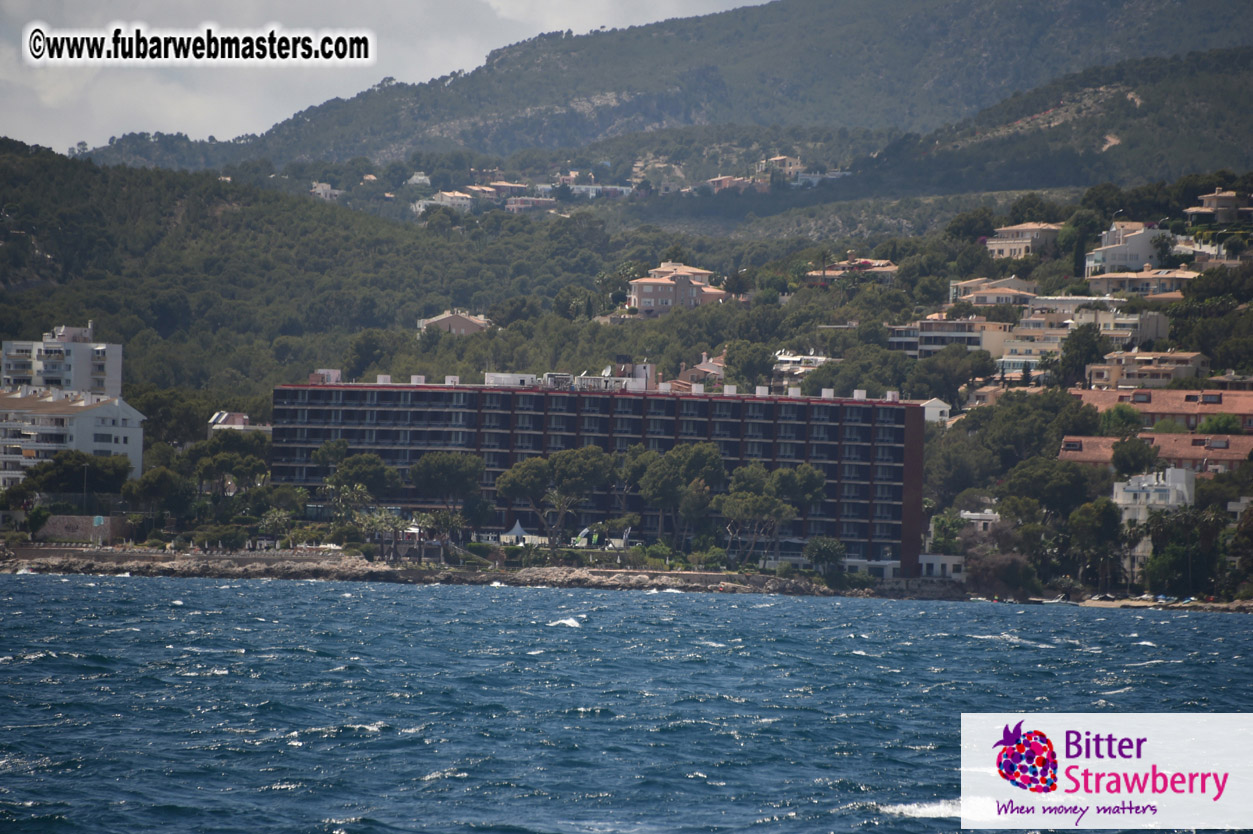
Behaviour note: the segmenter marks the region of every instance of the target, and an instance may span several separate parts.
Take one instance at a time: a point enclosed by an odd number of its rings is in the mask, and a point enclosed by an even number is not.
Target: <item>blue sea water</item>
[[[958,603],[511,588],[24,575],[0,577],[0,830],[7,832],[551,832],[593,834],[614,832],[863,831],[958,831],[959,722],[962,711],[1246,711],[1253,691],[1253,637],[1242,615]]]

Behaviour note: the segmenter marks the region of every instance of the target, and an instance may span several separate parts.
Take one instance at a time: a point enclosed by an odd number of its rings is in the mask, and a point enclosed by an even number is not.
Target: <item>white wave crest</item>
[[[930,802],[911,803],[883,806],[879,809],[886,813],[905,817],[918,818],[955,818],[961,816],[961,799],[949,799]]]
[[[561,619],[546,624],[550,627],[557,626],[565,626],[573,628],[580,628],[582,624],[576,619],[572,617]]]

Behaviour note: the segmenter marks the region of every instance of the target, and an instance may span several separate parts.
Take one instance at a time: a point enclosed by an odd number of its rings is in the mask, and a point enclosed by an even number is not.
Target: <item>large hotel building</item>
[[[850,559],[899,560],[901,576],[917,576],[922,529],[923,409],[900,401],[891,391],[884,400],[835,398],[829,389],[819,397],[803,397],[795,387],[785,396],[770,396],[765,388],[741,395],[733,385],[707,395],[699,385],[681,393],[651,382],[647,366],[636,366],[633,376],[572,377],[567,374],[487,374],[483,385],[468,385],[451,376],[440,386],[414,376],[408,384],[338,382],[338,372],[318,372],[308,384],[280,385],[274,391],[272,476],[275,482],[316,488],[326,473],[311,460],[314,452],[327,441],[346,440],[352,454],[375,453],[407,479],[409,467],[427,452],[452,450],[478,454],[485,460],[484,495],[493,499],[496,477],[520,459],[594,444],[613,454],[638,444],[661,453],[684,443],[711,442],[719,448],[728,471],[756,460],[771,468],[809,463],[826,473],[826,500],[803,509],[782,536],[786,552],[797,553],[807,537],[822,535],[841,539]],[[622,514],[606,494],[578,509],[578,524],[586,525]],[[520,520],[524,527],[538,528],[528,509],[498,503],[497,528],[503,532]],[[659,515],[633,496],[630,511],[641,514],[646,539],[658,535]],[[420,505],[410,494],[408,506]]]

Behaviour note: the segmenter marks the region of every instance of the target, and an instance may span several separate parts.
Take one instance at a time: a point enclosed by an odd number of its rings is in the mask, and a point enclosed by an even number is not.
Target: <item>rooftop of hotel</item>
[[[375,382],[341,382],[324,370],[310,375],[309,382],[276,385],[277,390],[318,388],[323,389],[380,390],[412,389],[428,390],[454,389],[613,393],[659,396],[705,396],[713,398],[762,399],[780,400],[888,403],[903,404],[898,391],[886,391],[883,397],[870,397],[865,389],[855,389],[852,396],[836,397],[834,389],[823,388],[818,396],[802,396],[799,387],[790,387],[785,395],[770,394],[768,386],[755,386],[753,391],[740,392],[736,385],[726,385],[715,391],[705,391],[703,385],[695,382],[690,390],[672,390],[670,381],[653,383],[647,376],[614,376],[560,373],[533,374],[487,372],[483,383],[463,383],[457,376],[446,376],[443,383],[427,382],[424,376],[414,375],[406,382],[393,382],[389,375],[379,375]]]

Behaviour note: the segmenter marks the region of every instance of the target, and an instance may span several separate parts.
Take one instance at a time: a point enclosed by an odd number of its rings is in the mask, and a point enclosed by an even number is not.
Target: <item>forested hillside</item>
[[[1067,223],[1066,245],[1079,253],[1120,209],[1133,217],[1179,216],[1183,207],[1216,187],[1250,190],[1250,175],[1209,174],[1123,192],[1111,185],[1088,190],[1077,203],[1051,202],[1034,193],[1018,196],[1000,214],[978,203],[952,202],[941,211],[960,214],[928,237],[890,234],[744,241],[683,237],[645,226],[613,234],[591,213],[530,217],[495,212],[465,216],[439,209],[423,225],[395,223],[311,199],[221,181],[215,175],[100,167],[8,141],[0,146],[0,176],[7,184],[0,299],[0,335],[30,339],[56,324],[82,324],[93,318],[102,338],[125,345],[128,384],[196,388],[227,394],[264,394],[275,382],[299,380],[316,367],[342,367],[353,378],[377,374],[477,377],[484,370],[596,372],[619,353],[652,360],[669,376],[707,352],[739,342],[764,350],[819,350],[844,359],[824,384],[842,391],[865,388],[952,397],[971,372],[954,358],[938,369],[887,351],[883,322],[900,323],[939,308],[953,279],[1014,274],[1038,280],[1049,293],[1066,288],[1075,272],[1071,251],[1056,260],[992,261],[980,241],[999,222],[1046,220]],[[726,276],[729,292],[753,294],[751,304],[729,303],[645,322],[610,325],[591,320],[623,299],[627,281],[664,259],[682,260]],[[894,260],[901,268],[891,285],[845,281],[826,289],[800,289],[806,272],[848,250]],[[416,322],[451,305],[488,313],[501,329],[459,339],[415,335]],[[1179,332],[1179,346],[1211,346],[1226,335],[1243,339],[1249,320],[1240,294],[1222,317]],[[1242,341],[1214,359],[1243,370],[1252,361]],[[862,323],[854,329],[822,329],[853,320]]]
[[[187,168],[217,167],[242,160],[267,158],[280,167],[293,160],[370,158],[382,162],[403,159],[415,149],[465,148],[503,154],[530,147],[582,146],[602,138],[662,128],[704,124],[823,125],[927,131],[967,116],[1020,90],[1030,90],[1061,75],[1128,59],[1253,44],[1253,16],[1235,13],[1227,0],[1130,0],[1113,5],[1099,0],[841,0],[781,0],[708,16],[583,35],[552,33],[492,52],[480,68],[414,85],[388,79],[348,100],[335,99],[302,111],[263,134],[224,142],[192,142],[181,136],[128,135],[92,153],[100,161]]]
[[[340,362],[351,334],[374,327],[412,332],[418,319],[457,305],[483,311],[513,298],[532,297],[539,306],[550,307],[565,288],[591,294],[598,275],[626,262],[655,265],[669,246],[681,241],[695,261],[724,273],[760,265],[802,245],[781,241],[727,246],[720,242],[681,239],[653,228],[611,236],[601,222],[585,215],[537,219],[498,212],[474,218],[441,211],[424,226],[400,224],[310,199],[223,182],[213,175],[97,166],[5,140],[0,143],[0,180],[6,183],[0,267],[0,332],[7,338],[34,338],[55,324],[95,320],[102,339],[125,344],[127,380],[162,385],[262,391],[278,381],[297,379],[316,365]]]
[[[652,224],[706,234],[775,238],[781,234],[820,237],[896,234],[924,231],[989,194],[1013,194],[1026,190],[1079,189],[1103,182],[1133,185],[1205,171],[1253,168],[1253,114],[1239,104],[1245,89],[1253,89],[1253,48],[1208,51],[1171,59],[1138,59],[1075,74],[997,104],[970,119],[924,136],[842,127],[704,125],[619,136],[579,148],[530,148],[505,157],[464,151],[416,151],[403,160],[382,164],[364,158],[292,162],[280,169],[263,160],[224,167],[235,182],[304,195],[313,179],[345,191],[339,204],[399,221],[414,221],[410,202],[475,181],[477,171],[496,171],[510,181],[548,182],[555,171],[589,172],[601,185],[646,181],[654,196],[627,202],[600,201],[587,205],[612,226]],[[778,154],[798,157],[809,170],[852,169],[853,175],[814,188],[795,188],[779,182],[766,193],[727,190],[715,195],[698,188],[703,181],[718,174],[753,175],[758,162]],[[405,183],[416,169],[430,174],[431,186],[417,187]],[[660,194],[662,186],[696,185],[693,195]]]
[[[873,193],[935,193],[1087,185],[1108,181],[1131,185],[1223,168],[1242,170],[1253,165],[1253,116],[1243,104],[1253,86],[1253,48],[1208,51],[1171,59],[1139,59],[1083,72],[1011,98],[967,121],[922,137],[904,136],[873,158],[855,165],[859,175],[848,184]]]

